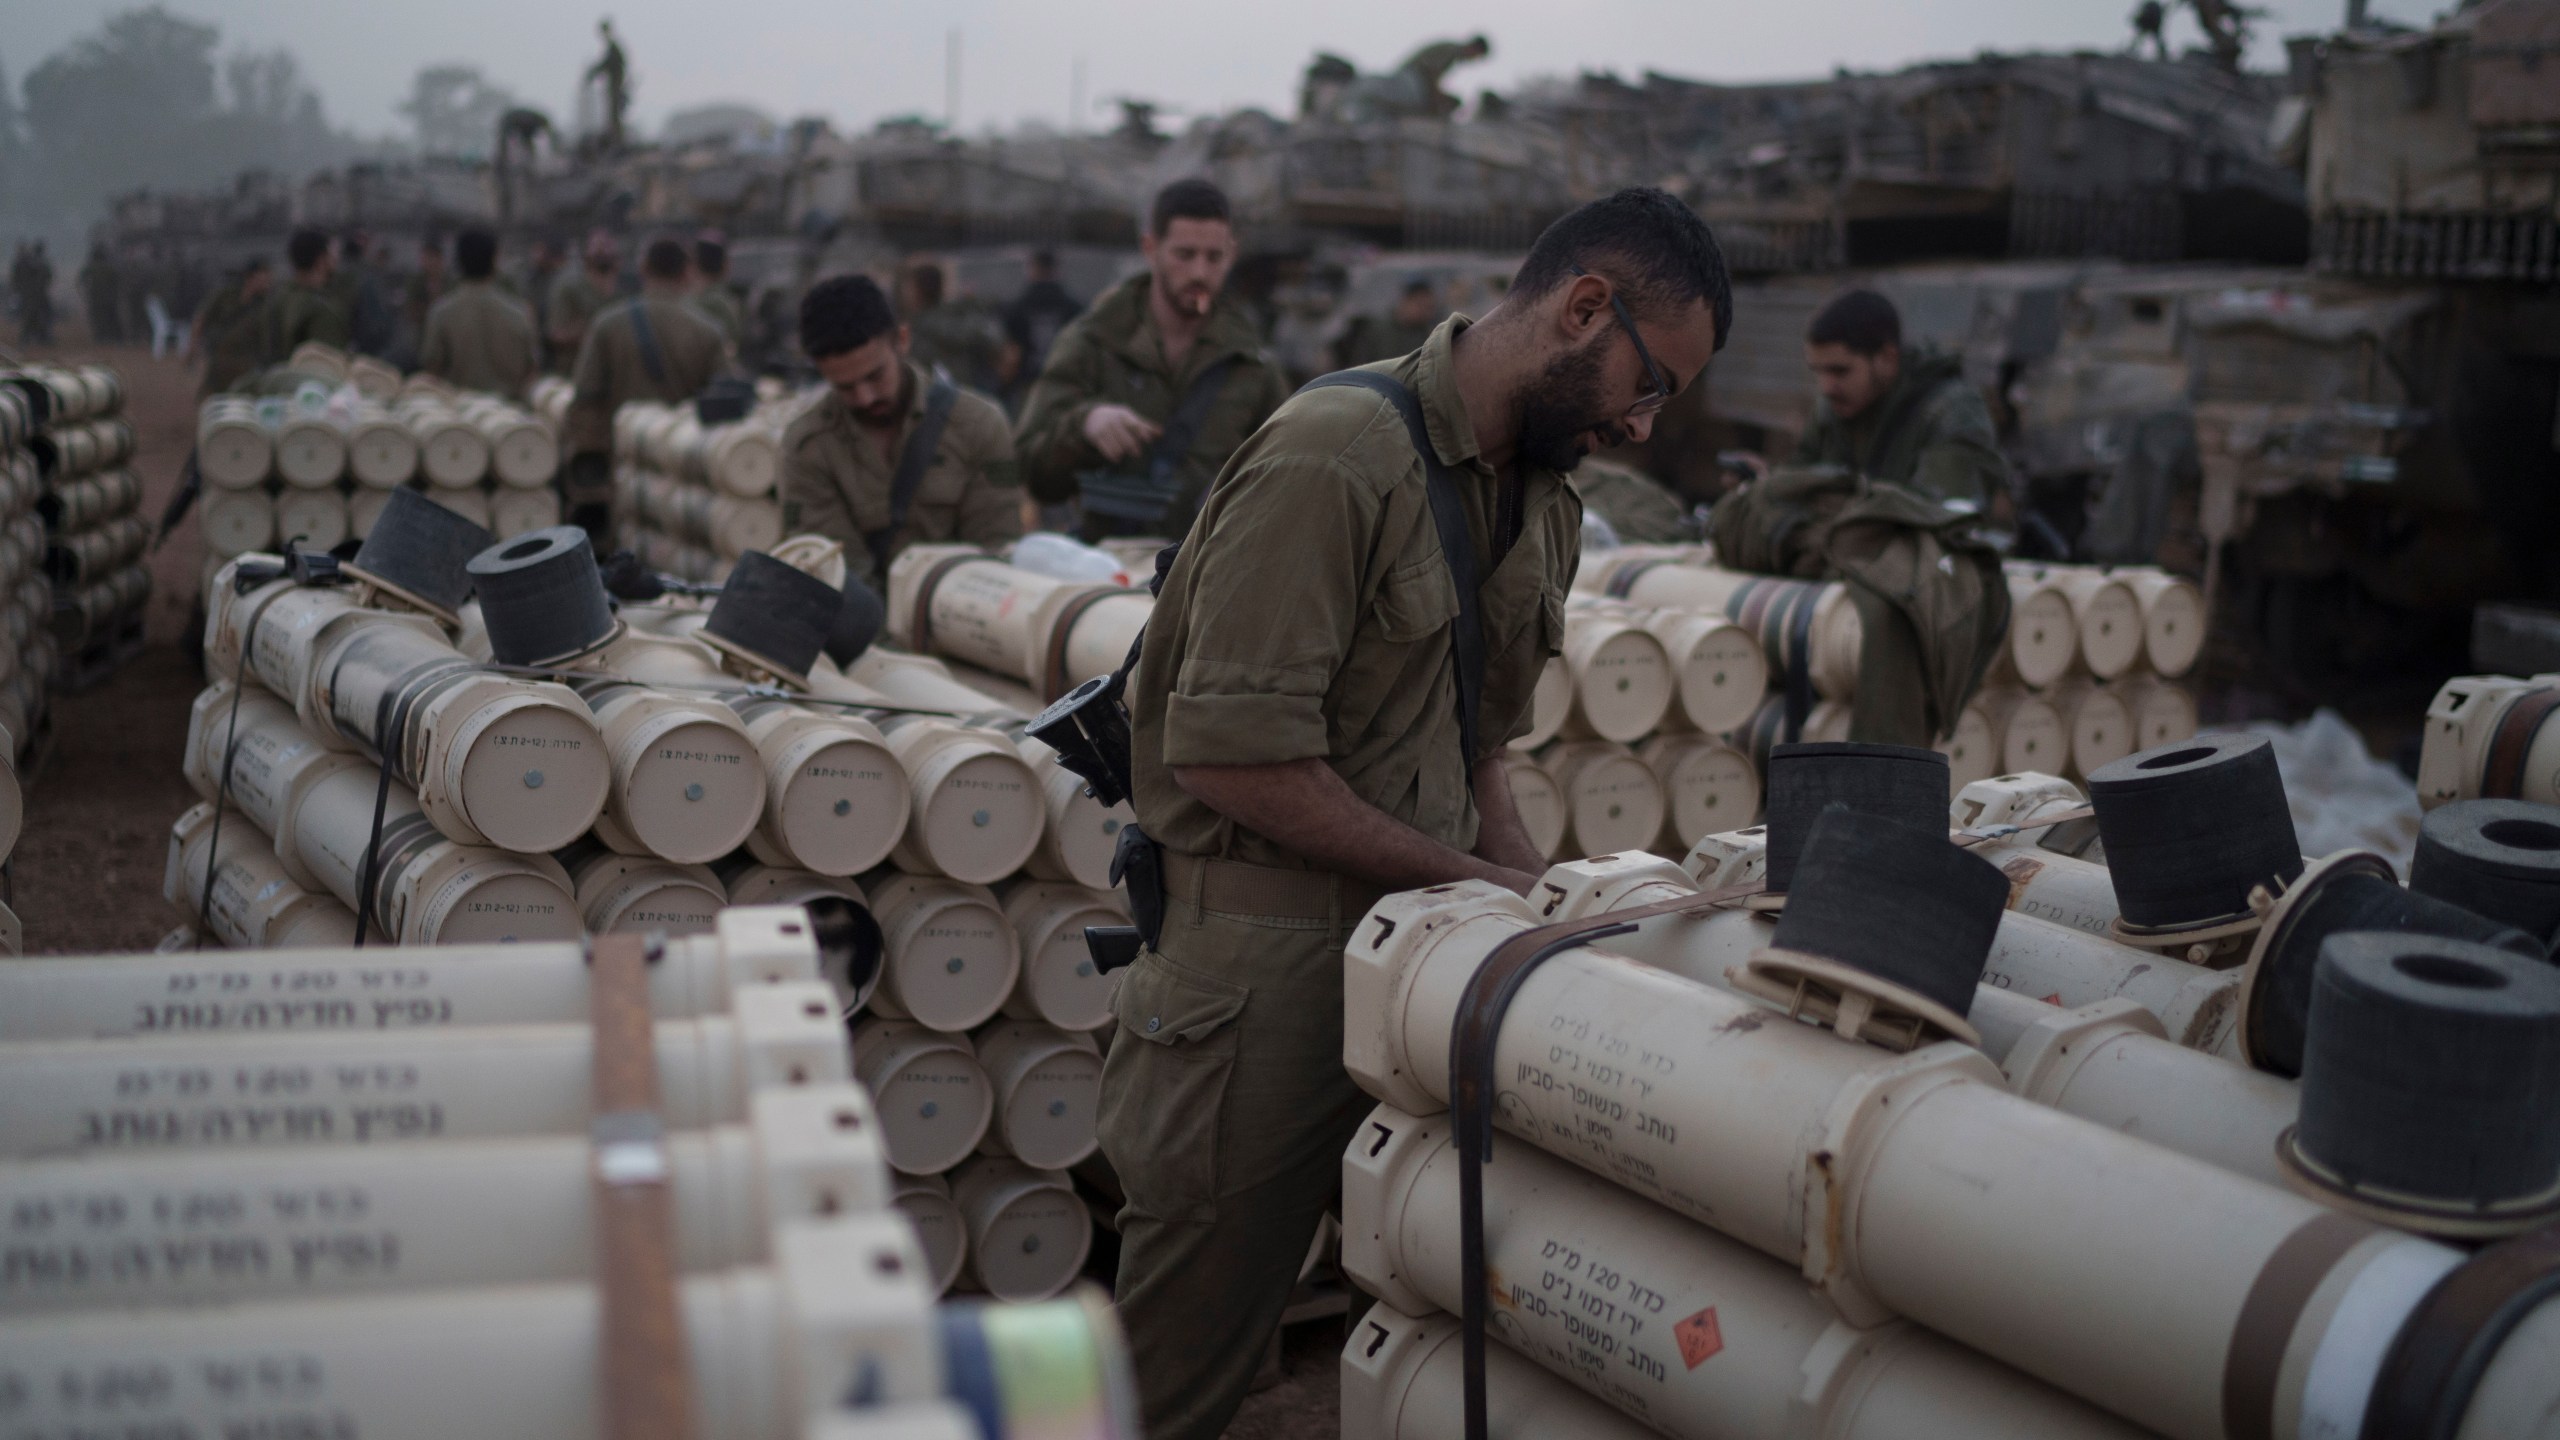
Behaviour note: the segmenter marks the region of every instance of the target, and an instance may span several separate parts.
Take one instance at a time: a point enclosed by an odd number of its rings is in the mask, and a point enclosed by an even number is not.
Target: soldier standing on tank
[[[1155,198],[1141,247],[1149,268],[1112,289],[1058,335],[1015,431],[1028,490],[1042,504],[1079,501],[1085,537],[1182,535],[1221,465],[1289,395],[1289,380],[1267,349],[1248,305],[1224,289],[1239,250],[1225,194],[1206,180],[1190,179],[1171,184]]]
[[[586,82],[602,80],[605,117],[604,145],[607,153],[617,153],[623,148],[625,139],[624,119],[629,100],[629,80],[627,60],[609,18],[599,20],[598,33],[605,50],[583,77]]]
[[[539,369],[539,345],[530,311],[522,302],[500,291],[495,281],[498,240],[492,232],[477,228],[461,232],[454,245],[461,282],[433,304],[423,324],[418,369],[462,388],[520,399]]]
[[[1396,403],[1365,388],[1312,388],[1291,399],[1230,458],[1167,575],[1129,688],[1136,818],[1162,857],[1161,923],[1121,979],[1099,1109],[1099,1142],[1125,1189],[1117,1291],[1150,1440],[1213,1440],[1236,1412],[1276,1330],[1312,1237],[1338,1190],[1343,1152],[1372,1103],[1343,1069],[1343,949],[1355,924],[1382,894],[1475,878],[1527,893],[1547,865],[1520,821],[1501,756],[1528,727],[1537,678],[1561,646],[1563,602],[1578,560],[1581,509],[1563,475],[1594,450],[1646,438],[1662,404],[1694,383],[1731,324],[1730,280],[1713,238],[1689,208],[1660,190],[1629,190],[1572,211],[1538,238],[1502,303],[1479,323],[1452,316],[1415,353],[1373,367],[1419,404],[1427,462]],[[1484,654],[1482,697],[1473,717],[1457,712],[1458,595],[1429,501],[1430,468],[1442,468],[1467,526]]]
[[[609,233],[599,228],[590,232],[584,243],[580,268],[560,274],[548,293],[544,334],[549,347],[549,363],[554,372],[565,373],[574,365],[593,319],[616,295],[620,272],[618,246]]]
[[[203,360],[204,370],[199,389],[199,400],[227,390],[264,364],[266,310],[271,300],[272,267],[263,256],[249,259],[238,276],[209,297],[198,311],[191,329],[189,348]]]
[[[689,259],[684,244],[670,237],[652,241],[643,254],[643,293],[604,308],[588,329],[573,371],[574,394],[568,409],[566,444],[570,458],[562,476],[564,505],[570,522],[585,527],[601,547],[611,533],[613,418],[623,404],[642,399],[672,404],[690,400],[727,366],[728,350],[718,330],[688,302]]]
[[[103,240],[94,243],[78,277],[83,291],[92,342],[103,345],[122,343],[123,338],[121,276],[115,260]]]
[[[42,240],[20,246],[14,259],[11,274],[11,287],[16,301],[21,344],[48,345],[53,344],[51,291],[53,271]]]
[[[889,560],[910,544],[955,542],[993,548],[1022,535],[1021,496],[1009,422],[992,399],[932,374],[910,357],[910,335],[875,282],[865,276],[833,277],[811,289],[800,305],[800,345],[830,388],[787,432],[782,446],[784,523],[786,533],[817,533],[843,542],[849,577],[880,589]],[[896,490],[912,468],[912,491],[901,504]]]
[[[327,235],[309,228],[296,231],[289,239],[287,252],[293,278],[268,304],[264,364],[286,364],[295,349],[305,343],[319,343],[344,350],[349,344],[350,319],[333,291],[334,262]]]
[[[694,241],[692,255],[697,287],[692,298],[695,306],[718,329],[733,352],[742,346],[745,336],[745,312],[740,300],[727,283],[728,262],[725,239],[718,231],[705,231]]]

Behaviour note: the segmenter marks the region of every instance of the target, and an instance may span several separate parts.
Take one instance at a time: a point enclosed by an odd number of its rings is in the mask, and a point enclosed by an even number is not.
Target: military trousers
[[[1338,1196],[1342,1156],[1372,1104],[1342,1065],[1342,951],[1362,912],[1308,916],[1239,915],[1203,909],[1196,893],[1168,895],[1161,941],[1124,971],[1115,1003],[1117,1027],[1102,1079],[1098,1138],[1128,1197],[1118,1220],[1122,1244],[1115,1298],[1130,1342],[1147,1436],[1152,1440],[1214,1440],[1234,1416],[1263,1360],[1322,1218]]]
[[[1925,666],[1918,632],[1899,608],[1866,587],[1853,583],[1846,588],[1860,619],[1863,633],[1849,739],[1854,742],[1927,748],[1936,742],[1938,724],[1930,706]]]

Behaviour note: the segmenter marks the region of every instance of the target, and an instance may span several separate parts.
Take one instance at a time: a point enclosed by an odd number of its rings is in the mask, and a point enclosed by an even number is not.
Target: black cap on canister
[[[1944,829],[1923,829],[1834,805],[1819,815],[1797,861],[1795,881],[1770,943],[1776,948],[1847,965],[1920,996],[1962,1017],[1967,1015],[2007,904],[2008,879],[1990,862],[1951,843]]]
[[[1765,887],[1772,892],[1789,893],[1800,855],[1819,816],[1831,806],[1843,806],[1859,815],[1876,816],[1921,829],[1935,828],[1943,842],[1948,825],[1951,797],[1949,760],[1942,753],[1924,748],[1876,744],[1821,742],[1778,745],[1771,750],[1767,766]]]
[[[466,568],[477,589],[494,659],[503,664],[538,666],[550,664],[593,650],[613,637],[617,624],[594,557],[590,535],[581,527],[565,525],[536,531],[489,547],[470,560]]]
[[[2560,807],[2518,800],[2480,799],[2450,803],[2427,813],[2422,822],[2408,884],[2412,890],[2518,928],[2549,944],[2560,925]]]
[[[2525,1229],[2560,1208],[2560,1129],[2549,1118],[2560,1105],[2560,970],[2505,950],[2434,936],[2353,932],[2331,936],[2323,945],[2313,989],[2298,1122],[2282,1153],[2295,1180],[2391,1215],[2413,1228],[2477,1236]]]
[[[2087,787],[2124,923],[2153,930],[2245,918],[2253,888],[2290,882],[2304,867],[2287,797],[2270,741],[2261,734],[2202,735],[2128,756],[2091,772]]]
[[[834,587],[765,553],[749,551],[739,557],[700,633],[707,642],[762,669],[803,684],[839,615],[843,598]]]
[[[824,652],[838,666],[849,665],[870,647],[885,625],[886,607],[881,596],[858,578],[848,575],[842,588],[839,610],[830,628]]]
[[[495,543],[495,535],[476,523],[408,488],[389,491],[388,499],[345,570],[451,619],[472,594],[473,579],[467,568],[472,559]]]

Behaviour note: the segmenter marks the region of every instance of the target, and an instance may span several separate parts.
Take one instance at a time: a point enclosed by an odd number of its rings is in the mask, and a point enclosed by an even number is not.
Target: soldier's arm
[[[612,454],[612,415],[610,363],[598,327],[589,326],[573,367],[573,395],[566,414],[567,449],[570,455]]]
[[[1968,384],[1951,381],[1932,399],[1927,417],[1927,433],[1914,474],[1914,487],[1948,500],[1969,501],[1987,513],[1996,497],[2007,493],[2008,464],[1997,443],[1996,434],[1985,405]]]
[[[1101,458],[1083,434],[1085,416],[1102,398],[1100,348],[1088,338],[1081,322],[1069,325],[1056,339],[1042,373],[1028,396],[1015,431],[1015,449],[1023,481],[1034,498],[1048,504],[1064,501],[1076,496],[1075,472],[1101,464]]]

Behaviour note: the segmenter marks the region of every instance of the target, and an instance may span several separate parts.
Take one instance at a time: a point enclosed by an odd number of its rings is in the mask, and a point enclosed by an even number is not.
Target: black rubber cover
[[[2446,1202],[2483,1205],[2528,1198],[2560,1185],[2560,1126],[2549,1122],[2560,1103],[2560,970],[2502,949],[2428,936],[2350,932],[2324,942],[2312,996],[2310,1042],[2301,1083],[2298,1143],[2307,1157],[2350,1182]]]
[[[849,575],[843,586],[840,608],[827,638],[823,653],[839,666],[849,665],[870,647],[885,625],[886,609],[882,597],[859,579]]]
[[[466,568],[478,591],[494,659],[503,664],[538,666],[579,654],[609,639],[615,622],[586,530],[565,524],[537,531],[491,546],[470,560]]]
[[[2326,940],[2343,933],[2376,932],[2443,937],[2492,947],[2532,960],[2544,957],[2542,943],[2520,931],[2427,896],[2414,894],[2373,873],[2334,872],[2315,880],[2289,908],[2280,932],[2272,936],[2253,987],[2250,1042],[2257,1068],[2288,1077],[2302,1074],[2304,1042],[2316,973]]]
[[[474,581],[467,568],[472,559],[496,542],[490,531],[412,490],[395,488],[352,560],[355,567],[446,611],[455,612],[469,599]]]
[[[2008,881],[1995,865],[1952,843],[1944,826],[1917,827],[1834,805],[1820,813],[1797,861],[1795,882],[1770,944],[1845,964],[1907,988],[1966,1016],[2008,901]]]
[[[1934,750],[1890,745],[1822,742],[1777,745],[1770,750],[1767,766],[1766,809],[1766,888],[1772,892],[1789,892],[1799,857],[1818,817],[1832,804],[1924,829],[1947,831],[1951,798],[1948,758]]]
[[[2447,804],[2428,813],[2422,823],[2409,880],[2409,888],[2547,939],[2560,927],[2560,807],[2517,800],[2478,799]]]
[[[2199,736],[2125,757],[2093,771],[2087,785],[2122,917],[2129,924],[2150,927],[2189,925],[2246,914],[2252,887],[2297,877],[2304,866],[2285,791],[2268,737],[2256,733]]]
[[[842,594],[824,582],[762,552],[743,553],[725,582],[705,624],[705,632],[789,675],[805,675],[822,650],[842,608]]]

